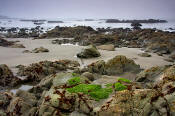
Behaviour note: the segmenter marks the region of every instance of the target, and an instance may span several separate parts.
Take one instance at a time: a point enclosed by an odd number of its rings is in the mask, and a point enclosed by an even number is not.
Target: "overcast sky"
[[[0,15],[4,15],[12,17],[29,18],[127,18],[131,19],[135,18],[139,19],[148,18],[156,18],[171,19],[175,19],[175,0],[0,0]]]

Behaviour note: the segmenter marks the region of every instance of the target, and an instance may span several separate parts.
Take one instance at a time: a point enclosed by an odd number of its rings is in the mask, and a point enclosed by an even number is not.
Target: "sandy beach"
[[[78,58],[76,56],[77,53],[81,51],[82,48],[84,48],[83,46],[69,45],[63,45],[53,44],[50,42],[54,39],[37,39],[37,40],[18,38],[9,38],[6,40],[13,41],[21,41],[17,43],[23,44],[26,48],[14,48],[0,47],[0,54],[1,52],[0,59],[0,64],[7,64],[10,68],[14,68],[16,66],[20,64],[24,65],[28,65],[32,63],[38,63],[36,62],[47,60],[52,61],[64,59],[67,59],[79,61],[80,64],[82,65],[86,65],[99,60],[103,60],[107,61],[107,60],[112,58],[116,56],[117,55],[124,55],[132,59],[143,68],[145,69],[148,68],[155,66],[161,66],[171,64],[163,59],[165,58],[161,56],[159,56],[156,54],[151,53],[152,57],[141,57],[137,55],[142,52],[139,48],[116,48],[115,51],[111,51],[99,50],[101,54],[101,57],[98,58],[84,59],[82,61]],[[49,51],[48,53],[21,53],[25,50],[32,50],[35,48],[40,47],[42,46],[50,50]]]

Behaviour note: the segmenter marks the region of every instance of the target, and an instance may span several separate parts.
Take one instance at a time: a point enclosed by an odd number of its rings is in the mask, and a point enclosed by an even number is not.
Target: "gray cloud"
[[[132,18],[130,19],[137,18],[141,19],[144,18],[175,18],[175,13],[174,15],[175,7],[175,0],[0,0],[0,14],[9,16],[13,17],[38,18]]]

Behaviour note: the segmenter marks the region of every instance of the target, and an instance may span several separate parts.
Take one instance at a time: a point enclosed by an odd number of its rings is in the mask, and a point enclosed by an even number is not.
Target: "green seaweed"
[[[68,80],[68,84],[72,86],[73,85],[81,84],[80,83],[80,77],[74,77]]]
[[[85,94],[87,94],[92,91],[96,91],[102,88],[101,87],[100,85],[90,84],[80,84],[72,88],[67,88],[67,90],[71,93],[76,93],[81,92]]]
[[[101,85],[89,84],[80,84],[72,88],[67,88],[67,91],[71,93],[77,93],[81,92],[85,94],[89,95],[94,99],[98,101],[101,99],[109,98],[108,97],[111,92],[112,94],[112,88],[101,88]]]
[[[105,99],[108,98],[110,93],[112,93],[112,88],[101,88],[100,90],[94,91],[89,93],[89,95],[93,98],[98,101],[101,99]]]
[[[120,91],[127,89],[127,86],[124,85],[118,82],[116,83],[115,84],[115,90]]]
[[[108,88],[113,86],[113,84],[111,83],[104,85]]]
[[[119,78],[118,81],[121,82],[131,83],[131,81],[127,79],[123,78]]]

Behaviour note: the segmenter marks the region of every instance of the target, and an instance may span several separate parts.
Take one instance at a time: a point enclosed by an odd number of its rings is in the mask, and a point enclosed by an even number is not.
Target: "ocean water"
[[[130,23],[106,23],[105,20],[99,20],[87,21],[80,19],[62,19],[58,21],[62,21],[65,23],[47,23],[47,21],[46,21],[41,25],[39,25],[45,29],[54,28],[56,26],[90,26],[94,28],[108,28],[106,27],[115,28],[131,28]],[[32,22],[28,21],[24,22],[25,21],[20,21],[20,19],[0,19],[0,27],[4,27],[9,28],[13,27],[26,28],[32,28],[38,26],[31,21]],[[142,28],[155,28],[166,31],[175,31],[175,24],[175,20],[169,20],[168,23],[162,23],[146,24],[142,24]],[[169,29],[171,28],[174,29],[174,30]]]

